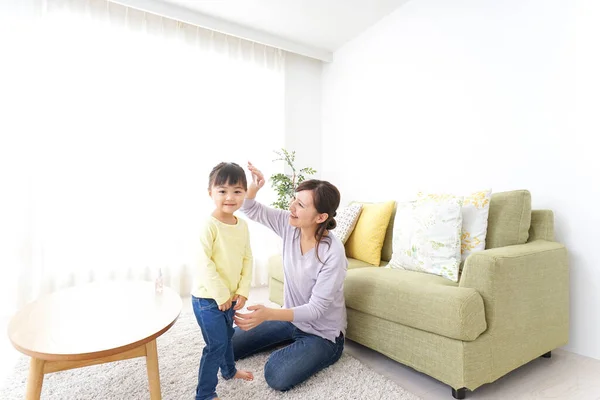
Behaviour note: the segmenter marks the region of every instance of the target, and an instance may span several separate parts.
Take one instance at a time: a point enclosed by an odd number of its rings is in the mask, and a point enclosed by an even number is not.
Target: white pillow
[[[464,197],[455,196],[450,194],[427,194],[419,193],[417,198],[430,198],[453,197],[463,199],[462,216],[461,253],[463,262],[472,252],[485,250],[489,211],[491,195],[491,189],[476,192]]]
[[[354,203],[350,205],[341,209],[337,214],[335,218],[337,224],[336,228],[330,231],[334,234],[340,239],[344,245],[348,239],[353,231],[356,225],[362,210],[362,204],[358,203]]]
[[[442,276],[456,282],[458,281],[459,269],[461,258],[462,198],[451,196],[440,197],[421,197],[414,201],[398,203],[393,227],[392,257],[387,267],[424,272]]]

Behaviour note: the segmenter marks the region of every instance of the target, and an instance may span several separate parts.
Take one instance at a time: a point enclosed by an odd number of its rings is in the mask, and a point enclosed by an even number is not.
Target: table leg
[[[161,400],[160,376],[159,375],[158,358],[156,340],[152,340],[146,344],[146,359],[147,369],[149,384],[150,394],[151,400]]]
[[[27,383],[27,387],[26,400],[39,400],[41,395],[43,381],[44,375],[44,367],[45,361],[40,359],[35,358],[31,358],[29,373]]]

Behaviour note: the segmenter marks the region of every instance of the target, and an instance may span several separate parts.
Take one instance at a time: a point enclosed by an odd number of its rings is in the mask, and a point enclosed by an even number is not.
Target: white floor
[[[485,385],[473,392],[467,392],[466,399],[541,399],[580,400],[600,400],[600,361],[561,350],[554,350],[551,359],[537,359],[491,384]],[[384,375],[409,391],[426,400],[443,399],[452,400],[451,388],[425,375],[411,369],[365,347],[351,341],[347,340],[345,350],[350,354],[378,372]],[[2,319],[0,323],[0,363],[0,382],[4,381],[13,367],[19,355],[11,346],[6,335],[7,319]],[[250,302],[270,305],[267,288],[252,289]],[[190,301],[184,301],[184,307],[189,309]]]

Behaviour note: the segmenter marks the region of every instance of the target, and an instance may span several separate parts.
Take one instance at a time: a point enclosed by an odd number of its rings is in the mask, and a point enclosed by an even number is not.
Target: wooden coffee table
[[[174,324],[180,313],[182,305],[181,296],[166,286],[161,294],[155,293],[154,282],[114,282],[83,285],[53,293],[25,306],[11,319],[8,329],[9,338],[16,349],[31,357],[26,399],[40,399],[44,374],[76,368],[145,356],[151,400],[161,399],[161,395],[156,338],[163,334]]]

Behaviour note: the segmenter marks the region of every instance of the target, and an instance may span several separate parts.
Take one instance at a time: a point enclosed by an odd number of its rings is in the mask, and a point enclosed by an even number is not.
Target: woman
[[[236,360],[270,349],[277,348],[269,357],[264,370],[266,382],[274,389],[282,391],[288,390],[307,379],[319,371],[335,363],[341,356],[344,345],[344,335],[347,323],[343,287],[348,264],[343,243],[329,231],[337,226],[334,218],[340,201],[340,194],[336,187],[326,181],[314,180],[303,181],[298,187],[288,212],[264,206],[254,200],[257,192],[266,183],[263,174],[250,163],[247,164],[253,177],[241,210],[251,219],[267,226],[283,239],[284,303],[282,310],[258,305],[248,307],[249,313],[236,313],[235,320],[237,327],[233,339],[234,356]]]

